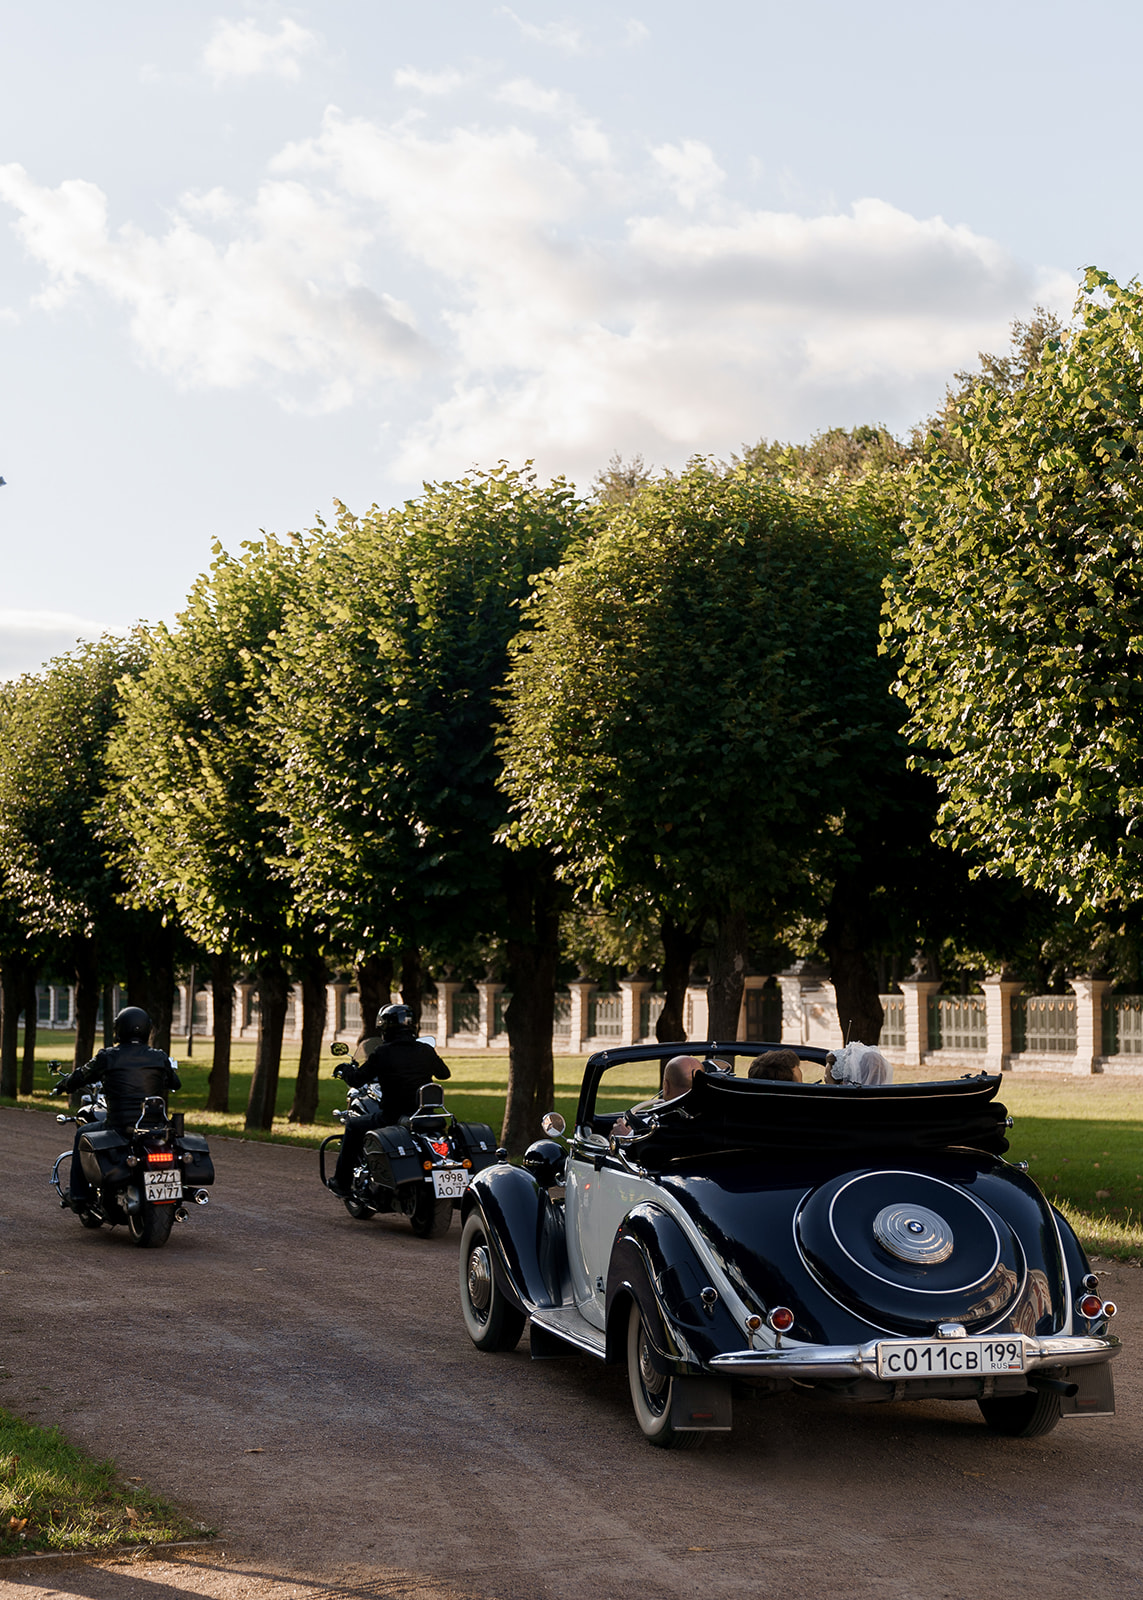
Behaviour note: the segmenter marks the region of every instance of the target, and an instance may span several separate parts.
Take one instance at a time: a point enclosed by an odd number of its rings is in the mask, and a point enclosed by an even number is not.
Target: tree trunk
[[[112,1015],[113,999],[113,985],[108,984],[103,986],[102,993],[103,1030],[103,1045],[106,1049],[114,1043],[114,1020]]]
[[[35,1057],[38,1023],[36,986],[37,974],[34,967],[28,969],[25,983],[24,1006],[24,1045],[19,1088],[20,1094],[29,1096],[33,1093],[35,1082]]]
[[[684,1041],[686,1037],[685,1002],[692,960],[700,946],[704,918],[700,917],[690,925],[678,922],[666,913],[661,920],[660,933],[664,954],[662,973],[665,1004],[656,1023],[656,1036],[659,1041],[669,1042]]]
[[[147,1008],[152,1020],[151,1045],[170,1056],[175,977],[174,970],[174,928],[158,926],[152,941],[149,961],[150,1003]]]
[[[511,1154],[519,1154],[541,1134],[540,1117],[552,1107],[554,1096],[554,1065],[552,1041],[554,1018],[555,979],[559,953],[559,909],[554,871],[549,856],[519,853],[510,857],[505,869],[507,912],[506,949],[512,996],[505,1015],[509,1042],[509,1069],[506,1107],[501,1139]]]
[[[74,1066],[83,1066],[94,1056],[97,1018],[100,991],[95,944],[92,939],[77,940],[75,958],[76,990],[75,1006],[76,1016],[76,1034],[74,1056]]]
[[[711,956],[711,969],[708,994],[708,1031],[711,1039],[729,1042],[737,1039],[748,953],[748,927],[745,912],[724,909],[716,918],[716,935]]]
[[[0,1097],[16,1100],[18,1085],[18,1022],[25,986],[25,966],[23,962],[8,959],[0,972]]]
[[[329,978],[329,970],[323,961],[316,959],[301,963],[299,973],[302,992],[302,1022],[300,1055],[294,1100],[288,1115],[288,1121],[311,1125],[315,1121],[319,1097],[319,1072],[326,1017],[326,988]]]
[[[831,977],[835,990],[839,1022],[844,1042],[859,1040],[868,1045],[878,1045],[884,1018],[876,972],[869,956],[865,930],[868,925],[869,894],[867,885],[854,875],[842,875],[835,883],[829,906],[823,944],[829,960]]]
[[[229,953],[211,955],[211,981],[213,1020],[212,1061],[205,1109],[212,1111],[229,1112],[230,1067],[234,998],[233,967]]]
[[[402,1002],[412,1010],[416,1027],[419,1032],[422,1007],[423,975],[420,947],[413,945],[403,947],[401,954],[401,970],[400,989]]]
[[[374,1036],[377,1030],[377,1017],[380,1010],[391,1003],[392,982],[394,967],[392,956],[386,953],[369,955],[357,968],[356,972],[361,1018],[361,1030],[359,1040]]]
[[[280,960],[266,962],[257,969],[257,985],[259,997],[259,1028],[254,1069],[245,1121],[246,1130],[271,1130],[275,1110],[284,1030],[290,987],[286,971]]]

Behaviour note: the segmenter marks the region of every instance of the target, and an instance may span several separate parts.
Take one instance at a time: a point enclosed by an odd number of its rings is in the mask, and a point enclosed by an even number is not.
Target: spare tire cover
[[[932,1333],[937,1323],[957,1320],[972,1330],[995,1321],[1021,1292],[1026,1270],[1023,1252],[1010,1226],[999,1216],[955,1184],[910,1171],[873,1170],[841,1175],[813,1191],[800,1206],[796,1221],[798,1242],[808,1265],[837,1299],[883,1330],[905,1333]]]

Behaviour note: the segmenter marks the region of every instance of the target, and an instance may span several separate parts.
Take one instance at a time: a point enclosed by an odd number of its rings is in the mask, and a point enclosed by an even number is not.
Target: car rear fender
[[[497,1282],[506,1295],[523,1310],[564,1305],[571,1296],[567,1293],[568,1277],[562,1203],[554,1202],[528,1171],[502,1162],[478,1174],[468,1187],[461,1207],[465,1221],[475,1208],[483,1215]]]
[[[606,1291],[607,1361],[625,1361],[629,1309],[632,1298],[639,1304],[650,1329],[662,1328],[666,1348],[659,1349],[657,1334],[653,1340],[655,1362],[664,1373],[684,1375],[700,1373],[713,1356],[743,1347],[749,1336],[730,1313],[680,1223],[664,1209],[649,1202],[633,1207],[620,1225],[610,1259]],[[702,1300],[702,1290],[715,1290],[715,1298],[708,1304]]]

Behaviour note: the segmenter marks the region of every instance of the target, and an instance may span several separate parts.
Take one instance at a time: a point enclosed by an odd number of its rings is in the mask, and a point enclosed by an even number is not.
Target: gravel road
[[[526,1338],[512,1356],[475,1352],[459,1320],[456,1281],[459,1227],[437,1241],[419,1241],[396,1219],[356,1223],[318,1185],[313,1151],[217,1140],[215,1197],[156,1252],[136,1250],[122,1229],[88,1232],[59,1207],[45,1179],[68,1133],[42,1113],[0,1109],[0,1405],[64,1432],[223,1532],[213,1548],[118,1564],[0,1563],[0,1597],[100,1600],[277,1600],[389,1595],[405,1600],[577,1600],[775,1597],[791,1600],[978,1600],[1143,1592],[1143,1360],[1143,1271],[1109,1263],[1103,1291],[1120,1302],[1116,1418],[1062,1424],[1045,1439],[1021,1443],[988,1436],[974,1407],[943,1404],[856,1406],[799,1394],[737,1406],[735,1431],[695,1453],[659,1452],[644,1443],[632,1418],[624,1373],[584,1360],[531,1363]]]

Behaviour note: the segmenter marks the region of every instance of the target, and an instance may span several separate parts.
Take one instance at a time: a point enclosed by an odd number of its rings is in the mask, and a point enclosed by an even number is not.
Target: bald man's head
[[[661,1099],[673,1099],[687,1092],[691,1086],[691,1081],[696,1071],[701,1070],[702,1064],[699,1058],[687,1055],[681,1055],[670,1059],[664,1069],[661,1093]]]

